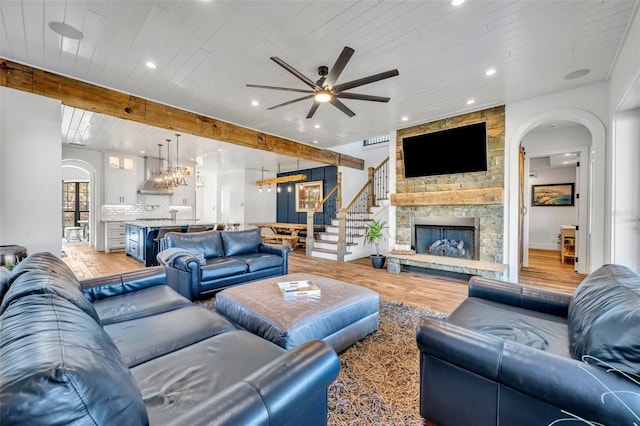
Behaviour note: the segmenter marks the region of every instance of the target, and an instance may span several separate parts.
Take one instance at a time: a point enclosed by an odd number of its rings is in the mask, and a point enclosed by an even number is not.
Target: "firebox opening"
[[[425,217],[412,219],[412,246],[417,253],[465,259],[475,260],[479,260],[479,218],[432,217]]]

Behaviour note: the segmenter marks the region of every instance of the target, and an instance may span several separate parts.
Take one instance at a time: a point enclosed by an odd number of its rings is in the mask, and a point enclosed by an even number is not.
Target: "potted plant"
[[[372,254],[370,257],[373,267],[379,269],[383,267],[385,262],[386,257],[381,255],[380,256],[379,245],[380,241],[386,240],[384,231],[387,227],[385,221],[374,220],[365,227],[364,238],[365,244],[374,244],[376,249],[376,255]]]

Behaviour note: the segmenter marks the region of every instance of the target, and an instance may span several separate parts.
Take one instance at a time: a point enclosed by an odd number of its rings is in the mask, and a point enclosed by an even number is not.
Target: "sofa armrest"
[[[481,333],[439,319],[425,318],[421,322],[416,334],[418,347],[421,353],[439,359],[523,394],[569,413],[567,418],[573,415],[603,424],[634,424],[640,414],[640,386],[614,373],[593,365],[533,348],[494,336]],[[430,373],[421,371],[421,375]]]
[[[156,266],[127,272],[92,278],[80,281],[81,288],[84,295],[89,301],[94,302],[104,298],[123,294],[157,285],[166,285],[166,276],[164,268],[160,266]]]
[[[286,275],[288,272],[288,256],[290,252],[290,248],[287,246],[280,247],[267,245],[261,243],[258,248],[258,252],[265,253],[274,254],[283,257],[283,275]]]
[[[479,333],[461,326],[450,323],[443,319],[431,318],[423,318],[420,323],[416,335],[417,345],[420,352],[424,353],[462,367],[493,381],[497,381],[499,372],[502,347],[504,340],[495,336]]]
[[[474,276],[470,278],[469,282],[468,293],[469,297],[476,297],[494,301],[501,303],[567,318],[568,312],[568,308],[571,298],[571,294],[531,286]]]
[[[336,379],[339,372],[340,365],[336,352],[327,344],[317,339],[305,343],[282,355],[232,386],[217,394],[212,398],[185,414],[172,420],[171,425],[237,425],[241,424],[262,425],[282,425],[299,415],[304,416],[305,407],[313,406],[321,398],[326,398],[327,387]],[[318,422],[318,412],[309,412],[308,420]]]

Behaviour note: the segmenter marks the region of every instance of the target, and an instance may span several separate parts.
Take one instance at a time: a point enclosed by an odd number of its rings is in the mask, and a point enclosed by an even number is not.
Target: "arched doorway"
[[[507,143],[507,154],[508,162],[511,166],[508,175],[508,185],[509,191],[507,200],[518,200],[520,190],[518,168],[513,166],[518,164],[519,147],[521,142],[527,133],[546,122],[560,120],[571,121],[584,126],[591,135],[591,144],[588,151],[583,153],[582,157],[587,175],[586,187],[581,190],[589,196],[585,207],[587,212],[582,234],[583,242],[586,240],[588,272],[600,266],[605,263],[605,253],[609,251],[605,238],[606,225],[604,208],[605,204],[605,163],[604,159],[605,149],[605,128],[601,121],[593,114],[586,111],[574,109],[554,109],[535,115],[519,125]],[[519,265],[520,208],[518,202],[507,202],[508,220],[506,220],[508,240],[507,257],[509,265]],[[511,267],[509,271],[509,280],[517,282],[519,271],[517,267]]]
[[[96,212],[97,205],[96,176],[96,170],[92,165],[82,160],[74,159],[62,159],[62,171],[63,181],[65,175],[78,177],[82,176],[88,179],[90,197],[89,198],[89,215],[87,227],[89,231],[88,234],[88,244],[95,248],[96,244],[96,234],[95,230],[99,229]]]

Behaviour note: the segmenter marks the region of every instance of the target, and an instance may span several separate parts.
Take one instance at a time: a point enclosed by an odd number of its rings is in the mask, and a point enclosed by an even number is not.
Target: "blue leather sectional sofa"
[[[168,284],[184,296],[192,300],[210,297],[227,287],[234,285],[268,277],[284,275],[288,273],[288,257],[290,249],[286,247],[275,247],[263,244],[259,228],[245,231],[208,231],[192,233],[166,233],[161,244],[162,249],[184,249],[186,254],[174,257],[171,262],[165,262]],[[157,257],[163,257],[162,251]]]
[[[340,367],[337,355],[330,346],[320,341],[310,341],[288,352],[249,332],[238,330],[222,316],[192,303],[165,284],[164,268],[158,267],[80,282],[63,262],[49,253],[37,253],[24,260],[0,282],[0,419],[2,425],[211,425],[327,425],[327,387],[337,376]]]
[[[639,424],[640,414],[640,276],[626,267],[618,265],[605,265],[588,276],[572,295],[528,286],[476,277],[470,278],[468,298],[445,320],[424,319],[417,330],[417,343],[420,350],[420,409],[422,416],[439,425],[506,425],[597,424],[622,426]]]

